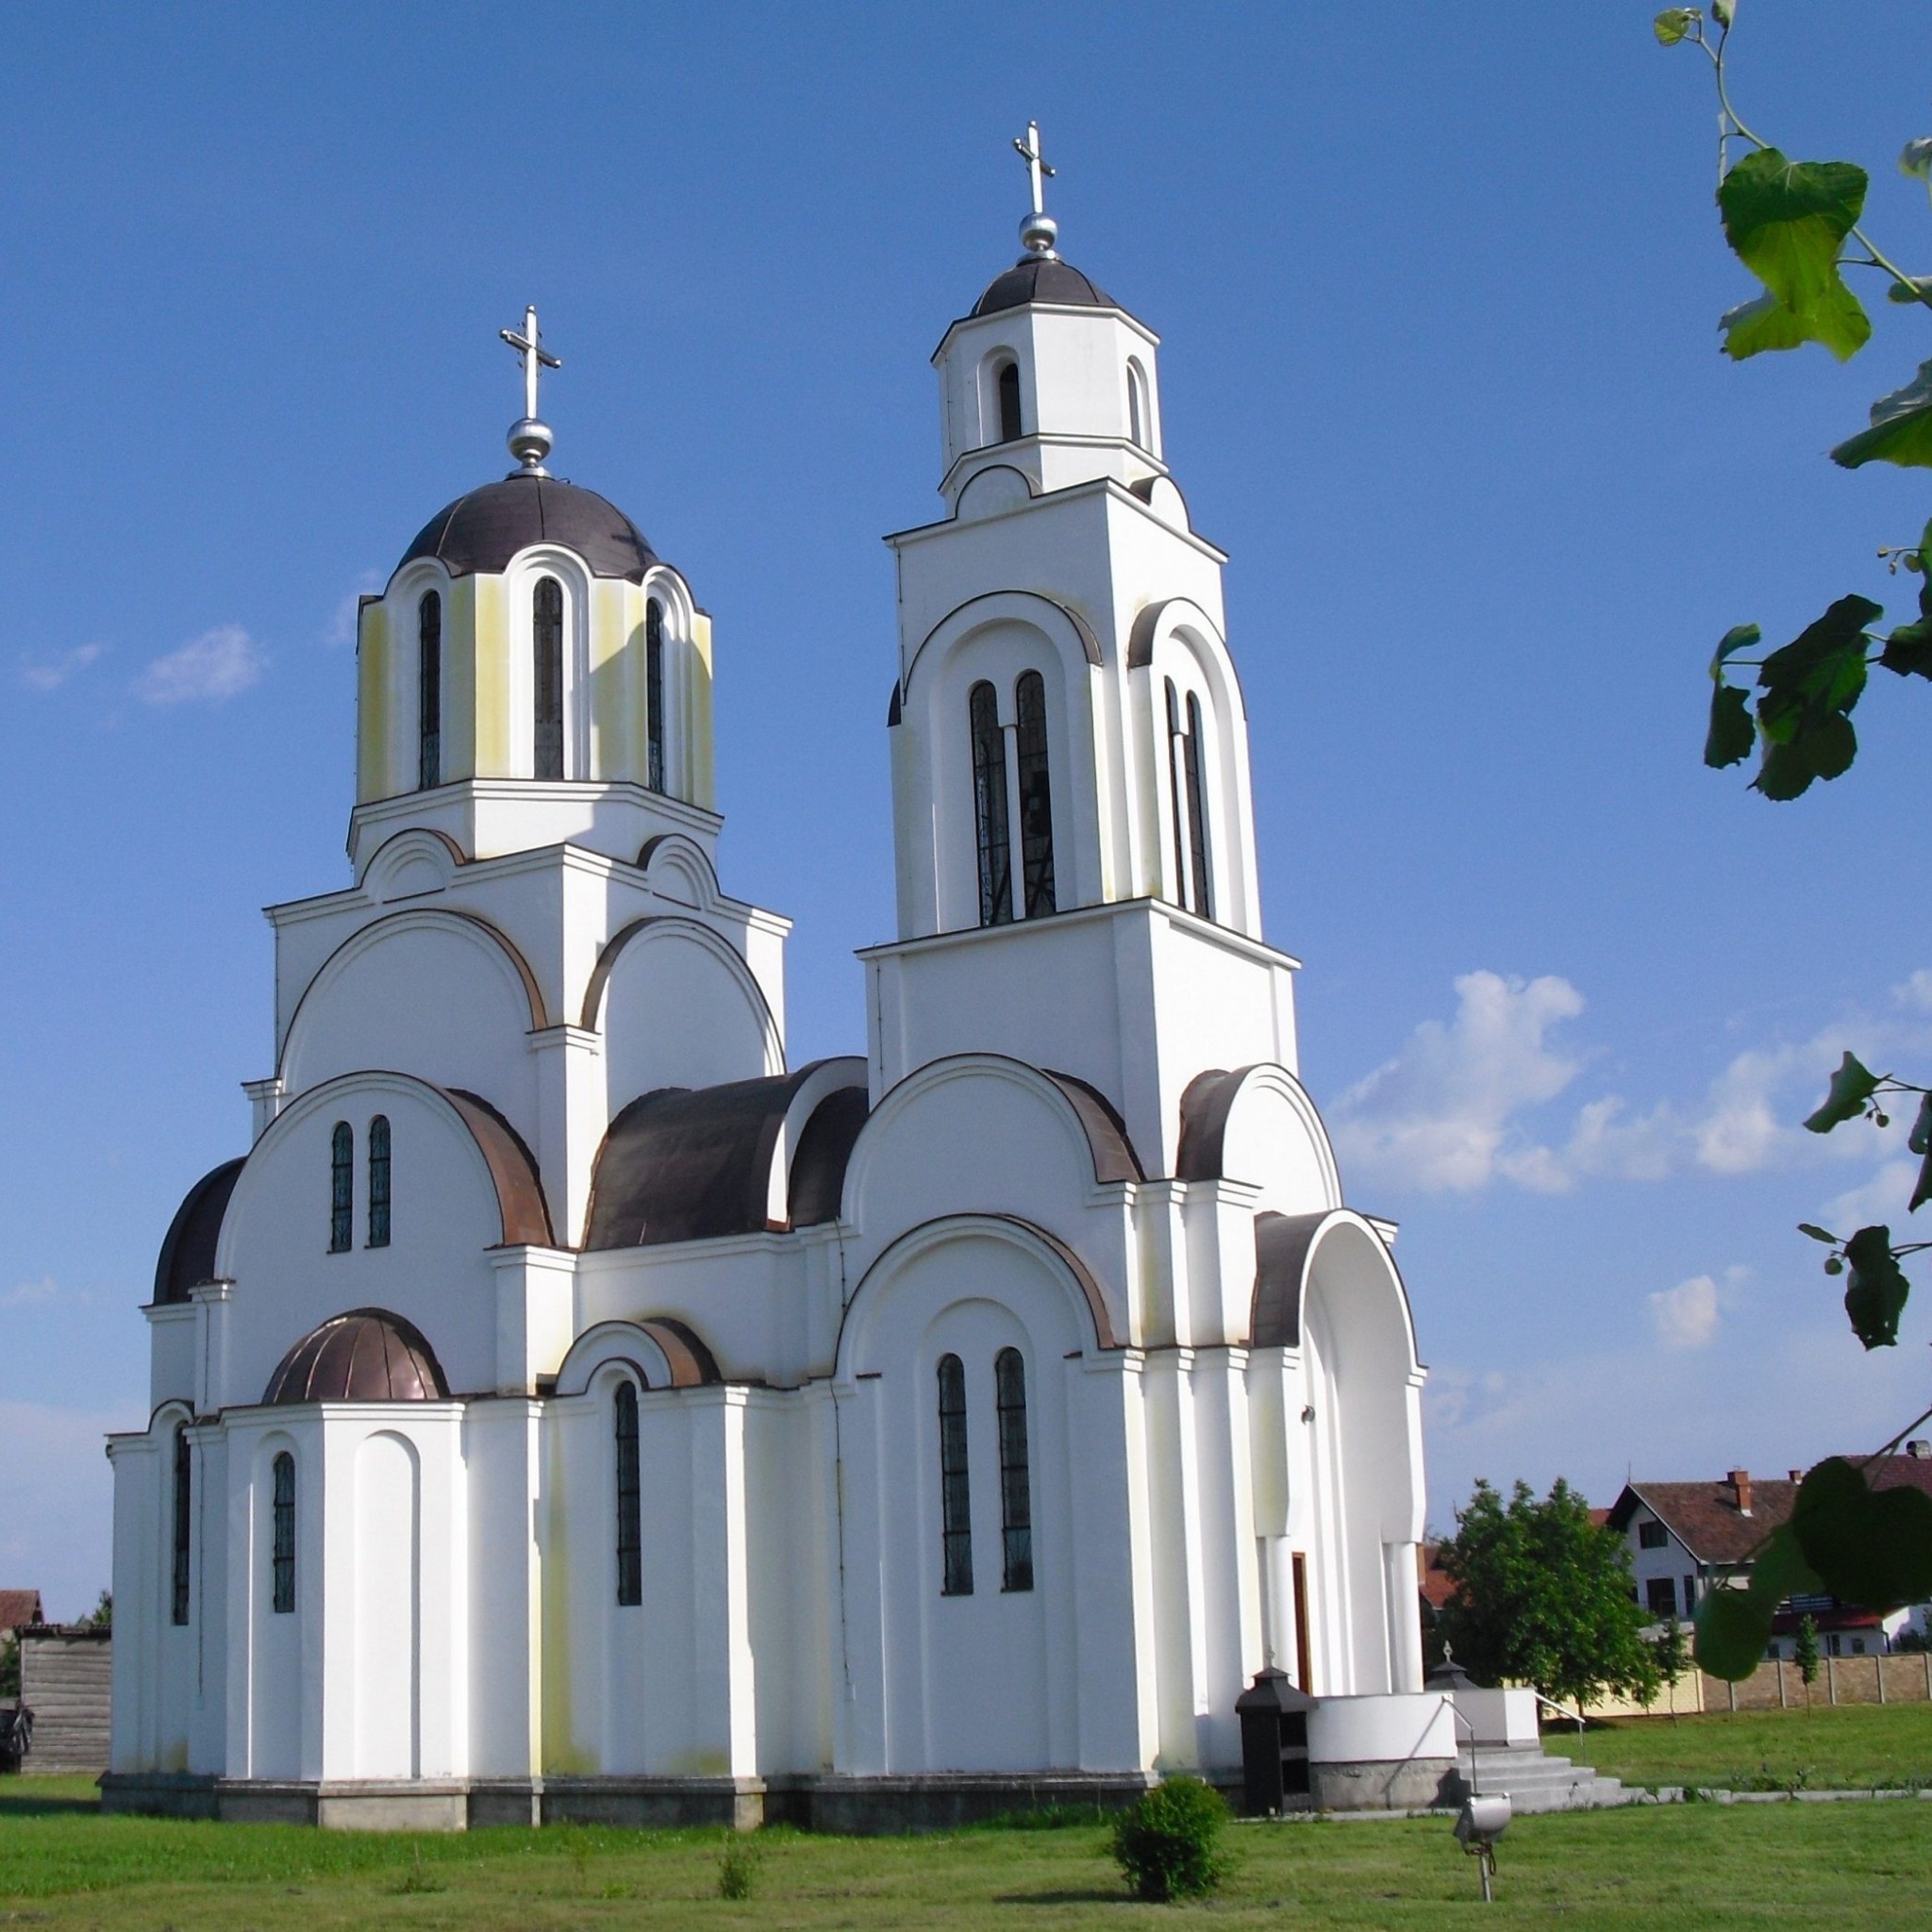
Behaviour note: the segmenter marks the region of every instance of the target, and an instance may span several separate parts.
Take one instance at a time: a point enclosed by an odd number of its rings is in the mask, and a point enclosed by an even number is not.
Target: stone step
[[[1621,1805],[1631,1800],[1619,1779],[1598,1775],[1591,1768],[1529,1746],[1466,1748],[1458,1754],[1458,1774],[1465,1793],[1474,1790],[1487,1794],[1508,1793],[1514,1809],[1525,1813]]]

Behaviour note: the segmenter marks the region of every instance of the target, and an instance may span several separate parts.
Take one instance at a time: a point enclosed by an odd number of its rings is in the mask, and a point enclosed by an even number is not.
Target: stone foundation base
[[[1378,1811],[1435,1808],[1459,1804],[1461,1788],[1456,1759],[1415,1757],[1407,1759],[1314,1763],[1310,1767],[1310,1807],[1326,1811]]]

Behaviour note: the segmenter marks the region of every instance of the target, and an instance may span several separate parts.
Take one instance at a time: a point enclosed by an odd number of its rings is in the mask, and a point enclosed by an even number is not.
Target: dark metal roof
[[[262,1401],[270,1405],[344,1400],[413,1401],[447,1399],[448,1385],[428,1341],[410,1322],[382,1309],[363,1308],[338,1315],[321,1324],[288,1352],[271,1377]]]
[[[503,1245],[555,1245],[538,1165],[526,1143],[504,1116],[482,1097],[461,1090],[441,1090],[472,1133],[489,1169],[497,1196]]]
[[[641,532],[626,515],[595,492],[555,478],[540,478],[518,474],[474,490],[439,512],[416,538],[401,560],[402,565],[420,558],[437,558],[453,577],[478,573],[500,573],[515,554],[531,544],[549,541],[580,555],[595,575],[639,581],[658,559]]]
[[[828,1095],[812,1112],[800,1137],[790,1175],[788,1211],[793,1228],[820,1224],[839,1219],[846,1169],[856,1141],[869,1115],[868,1095],[864,1089],[847,1088]]]
[[[1249,1343],[1250,1347],[1299,1347],[1302,1292],[1309,1248],[1318,1230],[1333,1217],[1328,1210],[1291,1216],[1265,1210],[1256,1216],[1257,1275],[1252,1295]]]
[[[187,1302],[192,1288],[213,1277],[216,1248],[226,1208],[246,1157],[227,1160],[197,1181],[181,1202],[164,1239],[157,1265],[153,1295],[155,1305]]]
[[[971,312],[975,318],[1036,302],[1067,306],[1119,308],[1118,304],[1081,272],[1063,260],[1028,256],[994,278],[989,285]]]
[[[630,1103],[611,1121],[594,1169],[585,1247],[593,1250],[707,1239],[767,1230],[773,1161],[783,1123],[795,1093],[823,1062],[815,1062],[791,1074],[694,1090],[672,1088],[654,1091]],[[803,1183],[810,1211],[819,1215],[829,1194],[834,1216],[852,1141],[842,1139],[845,1120],[839,1114],[819,1130]],[[818,1106],[800,1139],[793,1173],[806,1158],[808,1140],[834,1095]]]

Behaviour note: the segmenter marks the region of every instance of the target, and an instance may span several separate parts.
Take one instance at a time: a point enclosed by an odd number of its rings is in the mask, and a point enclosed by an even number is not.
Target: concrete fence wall
[[[111,1639],[106,1632],[26,1628],[20,1632],[22,1679],[21,1701],[35,1713],[33,1742],[20,1768],[25,1774],[102,1772],[108,1764],[111,1686]]]
[[[1853,1704],[1932,1703],[1932,1653],[1821,1657],[1816,1678],[1807,1692],[1796,1662],[1788,1659],[1767,1660],[1747,1679],[1733,1684],[1691,1669],[1665,1687],[1648,1706],[1619,1698],[1606,1698],[1586,1706],[1587,1716],[1601,1717],[1761,1710]]]

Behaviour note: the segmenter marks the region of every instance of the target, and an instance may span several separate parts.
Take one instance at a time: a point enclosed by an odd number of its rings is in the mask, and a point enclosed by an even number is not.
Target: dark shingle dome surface
[[[626,515],[595,492],[555,478],[515,475],[467,492],[433,517],[408,548],[398,567],[420,558],[437,558],[453,577],[478,573],[500,573],[517,552],[536,542],[551,542],[575,551],[597,576],[639,581],[658,559],[641,532]]]
[[[986,289],[972,312],[976,318],[1034,302],[1068,306],[1116,308],[1118,304],[1081,272],[1061,259],[1028,257],[996,277]]]

